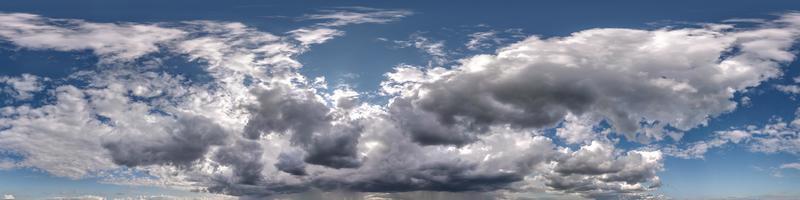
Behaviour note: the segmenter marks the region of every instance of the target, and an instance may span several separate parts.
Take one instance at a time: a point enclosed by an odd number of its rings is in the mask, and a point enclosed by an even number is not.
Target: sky
[[[800,36],[800,2],[794,1],[502,1],[194,1],[9,1],[0,1],[0,194],[6,199],[800,199],[800,76],[797,59]]]

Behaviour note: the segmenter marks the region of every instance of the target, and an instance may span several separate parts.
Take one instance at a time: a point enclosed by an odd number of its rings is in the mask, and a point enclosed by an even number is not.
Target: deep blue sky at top
[[[298,21],[297,17],[328,8],[347,6],[359,6],[390,9],[407,9],[413,11],[414,15],[386,24],[355,25],[343,27],[346,35],[316,46],[299,58],[304,65],[303,71],[308,77],[325,76],[332,83],[342,82],[350,84],[360,91],[375,91],[384,74],[400,63],[422,65],[427,61],[426,54],[412,48],[394,48],[391,43],[382,42],[377,39],[405,40],[412,34],[421,32],[433,39],[444,40],[447,49],[463,48],[469,33],[491,29],[500,30],[519,28],[526,34],[546,37],[567,35],[573,32],[593,28],[635,28],[652,29],[685,23],[716,22],[733,18],[773,18],[775,14],[800,9],[800,1],[618,1],[370,1],[91,1],[36,1],[0,0],[0,12],[20,12],[36,14],[51,18],[68,18],[99,22],[173,22],[191,20],[212,20],[240,22],[263,31],[279,34],[314,23],[310,21]],[[774,177],[767,171],[754,170],[754,167],[763,168],[799,160],[794,156],[782,154],[770,155],[749,152],[740,148],[724,148],[710,151],[705,160],[688,160],[667,158],[662,176],[665,186],[660,190],[675,196],[701,195],[714,196],[729,194],[764,194],[791,190],[800,187],[800,175],[793,173],[784,174],[782,178]],[[800,73],[795,62],[786,68],[784,78],[770,81],[751,92],[753,106],[740,108],[711,121],[708,127],[697,128],[687,133],[684,143],[705,139],[710,132],[748,124],[761,125],[774,116],[791,119],[798,103],[771,88],[771,83],[786,83]],[[46,74],[70,68],[28,54],[0,51],[0,75],[25,73]],[[27,179],[22,177],[40,177],[44,175],[27,171],[0,172],[0,189],[15,184],[32,185],[64,179],[46,178]],[[79,65],[90,65],[93,61],[88,58]],[[68,52],[54,56],[72,57]],[[455,59],[472,54],[454,55]],[[9,54],[15,54],[17,59],[9,59]],[[480,23],[489,27],[477,27]],[[755,163],[751,167],[743,163]]]
[[[698,22],[715,22],[732,18],[764,18],[774,14],[800,7],[800,2],[791,1],[631,1],[461,1],[457,3],[449,1],[231,1],[13,1],[0,1],[0,11],[33,13],[53,18],[72,18],[100,22],[163,22],[193,20],[216,20],[240,22],[267,32],[282,33],[314,22],[295,20],[299,16],[332,7],[355,6],[412,10],[416,14],[388,25],[359,25],[346,27],[346,36],[318,46],[300,58],[304,63],[310,77],[326,74],[330,80],[336,80],[338,75],[350,73],[363,74],[354,83],[361,89],[374,90],[383,77],[371,74],[382,74],[398,63],[420,64],[425,62],[423,56],[413,49],[391,49],[389,44],[377,42],[376,38],[381,37],[393,40],[407,39],[410,34],[417,32],[426,32],[427,36],[446,41],[448,47],[462,47],[467,40],[468,28],[481,24],[489,25],[491,29],[501,30],[520,27],[524,33],[545,36],[559,36],[586,29],[599,27],[614,28],[654,28],[653,23]]]

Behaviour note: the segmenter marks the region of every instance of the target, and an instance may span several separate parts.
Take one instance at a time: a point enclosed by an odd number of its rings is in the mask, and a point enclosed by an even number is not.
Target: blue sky
[[[18,199],[166,196],[177,198],[319,198],[318,193],[363,198],[374,196],[417,198],[463,198],[464,193],[471,198],[496,198],[615,199],[619,198],[710,199],[800,199],[800,112],[797,101],[800,89],[796,42],[800,37],[800,1],[689,1],[655,2],[629,1],[593,2],[565,1],[452,2],[408,1],[280,1],[276,2],[150,1],[4,1],[0,3],[0,132],[0,193],[13,195]]]

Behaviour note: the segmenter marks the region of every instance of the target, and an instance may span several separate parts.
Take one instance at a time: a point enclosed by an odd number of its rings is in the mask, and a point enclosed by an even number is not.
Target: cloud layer
[[[33,95],[47,95],[54,99],[40,106],[10,105],[0,109],[0,151],[21,155],[21,159],[0,162],[4,168],[31,167],[59,176],[74,178],[96,177],[112,183],[159,185],[256,198],[310,191],[399,192],[430,191],[464,192],[477,191],[507,197],[528,193],[552,194],[603,199],[659,197],[650,192],[662,185],[657,173],[663,170],[664,155],[684,155],[671,148],[630,150],[617,147],[618,136],[643,143],[680,138],[683,132],[706,124],[709,119],[737,108],[733,95],[781,74],[781,66],[795,59],[790,48],[800,34],[800,14],[789,13],[751,28],[738,28],[726,23],[693,28],[631,29],[589,29],[561,37],[543,38],[534,35],[490,53],[465,57],[448,68],[400,65],[386,75],[381,91],[390,101],[384,105],[360,100],[362,93],[346,88],[327,89],[323,79],[310,79],[299,73],[302,64],[294,58],[317,45],[346,33],[335,28],[350,24],[387,23],[409,15],[411,11],[362,8],[343,8],[303,17],[324,22],[281,34],[266,33],[239,23],[207,21],[149,24],[123,23],[98,23],[67,19],[54,19],[28,14],[0,14],[0,38],[21,48],[63,51],[90,51],[100,59],[97,68],[78,70],[58,83],[32,75],[0,78],[13,98],[29,101]],[[752,142],[756,151],[798,153],[782,134],[796,134],[796,124],[779,123],[768,127],[718,133],[727,142]],[[163,55],[175,56],[197,65],[211,80],[196,80],[162,68]],[[445,56],[437,43],[415,37],[413,45]],[[548,136],[547,130],[555,130],[555,137]]]

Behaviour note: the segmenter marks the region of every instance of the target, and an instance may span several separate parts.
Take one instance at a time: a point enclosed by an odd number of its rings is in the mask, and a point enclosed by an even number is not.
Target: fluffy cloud
[[[651,198],[650,192],[661,185],[657,172],[663,170],[663,155],[673,152],[654,150],[628,150],[615,147],[615,133],[644,143],[677,134],[668,129],[683,131],[705,124],[709,118],[734,109],[733,94],[779,75],[781,65],[795,59],[788,50],[798,35],[798,15],[788,14],[750,29],[691,28],[646,30],[624,29],[592,29],[554,38],[531,37],[498,50],[496,54],[467,57],[451,68],[400,66],[387,75],[381,92],[391,100],[385,106],[359,100],[360,93],[345,87],[328,92],[298,72],[302,65],[294,57],[343,32],[329,27],[365,23],[386,23],[412,14],[408,11],[361,8],[347,8],[303,17],[310,20],[328,20],[323,23],[279,35],[263,32],[237,22],[195,21],[166,24],[98,23],[75,20],[50,19],[30,14],[0,14],[0,37],[24,48],[67,51],[90,50],[103,59],[97,69],[79,71],[50,87],[28,84],[12,87],[18,94],[47,90],[54,100],[38,105],[3,106],[0,121],[0,149],[21,155],[21,160],[3,161],[7,166],[38,168],[57,176],[76,178],[98,177],[109,182],[169,186],[254,198],[311,191],[398,192],[427,191],[509,193],[539,193],[591,198]],[[785,134],[797,134],[793,125],[784,124],[741,132],[719,133],[720,141],[746,142],[755,141],[770,147]],[[189,60],[212,80],[195,80],[162,68],[160,53]],[[412,44],[444,58],[443,43],[416,38]],[[777,148],[788,148],[793,141],[777,141]],[[549,138],[545,132],[554,128],[556,138]],[[89,43],[76,42],[90,38],[101,38]],[[560,146],[559,139],[573,146]]]
[[[0,126],[9,128],[3,130],[0,136],[0,145],[4,150],[8,150],[24,156],[24,160],[17,164],[18,166],[38,168],[58,176],[76,178],[80,178],[92,172],[116,168],[106,152],[100,145],[98,138],[101,138],[111,130],[92,114],[92,109],[86,99],[86,93],[73,86],[60,86],[54,90],[56,100],[53,104],[35,108],[26,105],[15,107],[6,106],[2,110],[3,119],[0,119]]]
[[[568,114],[595,119],[590,124],[598,124],[602,121],[608,122],[614,132],[625,135],[628,139],[643,142],[662,140],[673,128],[682,132],[706,124],[707,119],[736,109],[737,103],[732,100],[734,93],[758,85],[763,81],[780,75],[780,66],[795,59],[789,49],[798,35],[798,15],[790,14],[756,29],[727,29],[693,28],[645,30],[623,29],[589,29],[564,37],[547,38],[531,37],[501,49],[494,55],[479,55],[461,60],[461,64],[451,69],[416,69],[400,68],[388,77],[403,77],[398,73],[413,74],[428,78],[415,80],[390,80],[383,84],[386,91],[413,87],[388,105],[394,116],[402,116],[409,128],[408,133],[421,144],[448,144],[461,145],[474,141],[474,135],[485,133],[491,126],[508,125],[518,128],[555,128]]]
[[[8,94],[13,98],[17,100],[28,100],[33,98],[33,94],[37,92],[44,90],[44,86],[42,84],[43,81],[47,81],[49,78],[44,78],[29,74],[23,74],[18,77],[0,76],[0,84],[6,86],[2,88],[2,91]]]
[[[785,93],[795,95],[800,94],[800,86],[796,85],[782,84],[778,84],[780,85],[775,85],[775,88],[780,91]],[[800,83],[800,77],[796,77],[793,79],[794,83]]]

